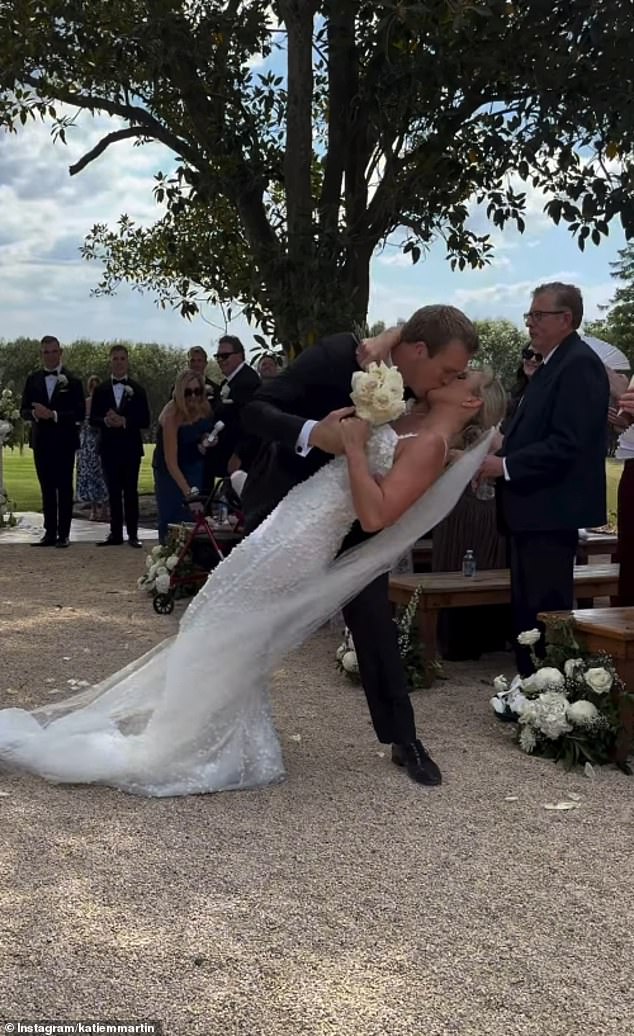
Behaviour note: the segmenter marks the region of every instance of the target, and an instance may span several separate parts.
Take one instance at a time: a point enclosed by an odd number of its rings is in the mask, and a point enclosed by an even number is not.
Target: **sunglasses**
[[[522,352],[522,358],[527,361],[531,361],[537,363],[535,364],[539,364],[543,361],[543,356],[530,348],[525,348]]]
[[[224,360],[235,354],[232,351],[230,352],[217,353],[215,358],[219,361]]]
[[[192,389],[187,387],[184,391],[184,397],[187,398],[195,397],[199,398],[203,396],[203,390],[199,388]]]

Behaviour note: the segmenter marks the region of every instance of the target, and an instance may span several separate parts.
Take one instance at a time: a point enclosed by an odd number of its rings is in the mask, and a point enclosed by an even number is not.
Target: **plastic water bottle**
[[[476,572],[476,562],[474,552],[471,548],[465,552],[462,564],[462,573],[464,577],[473,577]]]

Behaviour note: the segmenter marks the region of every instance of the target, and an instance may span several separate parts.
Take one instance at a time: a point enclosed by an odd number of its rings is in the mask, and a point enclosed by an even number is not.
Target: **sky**
[[[70,178],[67,167],[113,127],[110,119],[83,115],[68,136],[68,146],[53,143],[48,126],[33,122],[13,135],[0,130],[0,338],[56,336],[65,344],[77,339],[151,341],[187,348],[196,343],[212,349],[226,328],[221,311],[207,306],[201,316],[187,322],[178,313],[158,308],[152,298],[122,286],[115,297],[96,297],[90,294],[99,281],[99,267],[80,258],[79,247],[95,222],[113,225],[121,212],[148,225],[161,215],[152,193],[154,172],[168,170],[173,158],[163,146],[155,143],[136,148],[128,140],[114,145],[81,173]],[[453,303],[473,318],[505,317],[520,325],[532,288],[543,281],[562,280],[576,283],[582,289],[588,320],[600,316],[598,307],[608,303],[617,286],[610,276],[610,266],[625,243],[620,224],[613,222],[609,239],[582,254],[564,227],[555,227],[543,213],[544,197],[529,188],[525,233],[493,230],[482,212],[474,209],[470,226],[479,232],[490,229],[496,249],[493,264],[481,271],[451,272],[441,241],[416,266],[399,250],[397,237],[372,261],[369,321],[382,320],[389,325],[407,317],[419,306],[434,302]],[[237,318],[226,329],[242,338],[248,349],[254,346],[252,331],[243,318]]]

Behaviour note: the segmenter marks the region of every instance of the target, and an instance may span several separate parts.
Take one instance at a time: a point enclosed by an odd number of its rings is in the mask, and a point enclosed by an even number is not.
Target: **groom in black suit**
[[[73,504],[73,472],[76,452],[79,448],[79,427],[85,416],[85,403],[81,382],[62,366],[62,350],[57,337],[46,335],[41,340],[42,369],[29,375],[25,384],[21,402],[21,417],[31,423],[31,441],[38,480],[41,488],[45,535],[34,546],[68,548]]]
[[[515,635],[536,628],[538,613],[572,609],[574,596],[574,565],[579,529],[604,524],[606,516],[606,433],[609,398],[608,377],[603,363],[577,333],[583,317],[583,301],[578,287],[556,282],[537,287],[526,319],[534,351],[543,358],[505,432],[505,439],[497,456],[488,456],[481,472],[483,478],[498,479],[498,505],[502,524],[510,539],[511,588]],[[518,671],[523,677],[534,671],[528,649],[516,643],[515,648]],[[543,644],[538,644],[537,651],[543,654]]]
[[[150,426],[150,414],[146,392],[141,384],[129,376],[129,355],[125,346],[115,345],[110,349],[111,377],[96,387],[92,398],[90,424],[100,430],[99,447],[104,475],[109,494],[110,530],[108,537],[96,546],[113,546],[122,544],[124,515],[129,547],[142,548],[138,535],[139,510],[138,481],[143,451],[142,431]]]
[[[353,334],[338,334],[324,338],[303,352],[295,362],[261,388],[252,402],[242,410],[245,430],[265,441],[253,464],[241,495],[247,531],[251,531],[269,514],[293,486],[305,480],[336,455],[343,453],[338,409],[350,406],[351,375],[360,369],[358,358],[359,343]],[[388,597],[388,574],[368,585],[344,610],[344,618],[354,640],[363,685],[377,738],[383,743],[392,743],[392,760],[420,784],[435,785],[441,782],[440,771],[417,737],[409,692]],[[392,359],[410,390],[420,399],[432,388],[448,383],[464,370],[478,343],[474,326],[460,311],[448,306],[429,306],[417,311],[393,338]],[[356,522],[340,549],[348,549],[368,537]]]

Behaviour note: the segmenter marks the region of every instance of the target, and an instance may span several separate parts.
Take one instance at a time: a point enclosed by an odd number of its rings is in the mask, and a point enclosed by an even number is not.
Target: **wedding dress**
[[[181,619],[179,633],[101,683],[69,699],[29,712],[14,707],[0,711],[0,762],[32,772],[54,782],[98,783],[149,796],[171,796],[253,787],[270,783],[285,775],[280,745],[270,714],[267,682],[277,660],[334,614],[366,584],[390,568],[417,539],[436,525],[453,507],[482,462],[489,441],[489,436],[445,471],[432,488],[392,526],[336,559],[337,550],[355,518],[345,458],[335,459],[289,493],[270,516],[214,570]],[[372,473],[383,474],[391,467],[399,437],[388,424],[373,431],[367,448]]]

